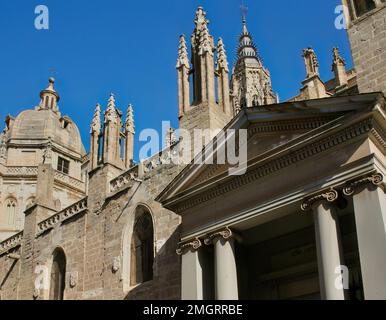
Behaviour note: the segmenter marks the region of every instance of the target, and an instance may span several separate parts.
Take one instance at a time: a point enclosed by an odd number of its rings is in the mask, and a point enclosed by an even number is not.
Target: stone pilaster
[[[99,104],[98,103],[95,109],[94,115],[91,126],[90,135],[90,167],[91,165],[90,170],[94,170],[98,165],[99,159],[99,148],[100,136],[101,124],[100,115],[101,109]]]

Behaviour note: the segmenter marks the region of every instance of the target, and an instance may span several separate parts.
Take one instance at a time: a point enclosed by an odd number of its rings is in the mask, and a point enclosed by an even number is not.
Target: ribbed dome
[[[56,143],[69,150],[77,153],[81,156],[85,154],[85,151],[78,128],[72,120],[68,117],[60,117],[60,114],[54,112],[50,109],[43,109],[39,110],[26,110],[20,113],[16,118],[12,126],[8,137],[10,143],[15,143],[19,145],[33,145],[46,142],[49,138],[53,143]]]

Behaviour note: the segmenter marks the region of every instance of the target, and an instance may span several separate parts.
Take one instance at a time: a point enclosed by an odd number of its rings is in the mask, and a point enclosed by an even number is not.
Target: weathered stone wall
[[[172,164],[164,164],[150,171],[139,180],[115,194],[108,194],[109,174],[116,175],[117,172],[111,173],[112,169],[107,167],[98,169],[91,179],[88,210],[81,211],[68,218],[59,213],[53,215],[45,227],[36,226],[41,208],[37,207],[31,209],[26,220],[30,225],[24,229],[25,236],[20,243],[22,247],[16,247],[0,256],[0,287],[1,299],[49,299],[49,284],[43,289],[36,292],[34,284],[39,275],[34,271],[43,269],[50,275],[54,251],[59,248],[66,254],[66,277],[64,298],[68,300],[77,299],[180,299],[180,258],[175,252],[180,236],[179,231],[180,217],[153,200],[169,182],[174,178],[181,168]],[[153,216],[155,257],[153,268],[153,280],[136,286],[130,286],[130,241],[132,236],[136,211],[141,207],[146,208]],[[21,255],[20,260],[9,259],[8,254],[15,252]],[[57,220],[52,217],[61,216]]]
[[[16,300],[18,297],[18,283],[20,271],[20,260],[16,260],[9,257],[9,253],[10,254],[20,255],[20,247],[16,247],[5,254],[0,255],[0,300]]]
[[[386,12],[386,4],[380,9],[376,9],[353,22],[348,31],[353,58],[357,74],[357,80],[360,93],[382,91],[386,93]]]

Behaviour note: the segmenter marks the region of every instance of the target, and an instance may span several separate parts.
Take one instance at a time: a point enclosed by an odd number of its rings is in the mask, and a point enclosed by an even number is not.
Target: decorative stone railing
[[[37,175],[38,173],[38,167],[17,166],[16,166],[14,167],[6,167],[6,174],[9,175],[15,175],[30,176]]]
[[[5,167],[5,174],[7,175],[14,176],[12,175],[19,176],[37,176],[38,174],[38,167],[36,166],[32,167],[24,166],[13,166],[11,167]],[[81,191],[85,191],[85,183],[82,181],[69,176],[65,174],[55,170],[54,173],[54,179],[77,189]]]
[[[1,255],[10,250],[21,244],[21,243],[23,236],[23,231],[20,232],[5,240],[0,243],[0,255]]]
[[[78,214],[86,210],[87,210],[87,198],[84,198],[78,202],[55,214],[49,218],[43,221],[38,224],[38,235],[39,235],[53,228],[59,223],[61,223]]]
[[[138,180],[140,175],[139,172],[140,168],[139,165],[133,167],[121,175],[111,181],[110,182],[110,193],[114,193],[133,183],[133,181]]]
[[[167,148],[147,159],[143,161],[139,164],[131,168],[126,172],[110,181],[110,192],[113,193],[123,189],[133,183],[134,180],[142,179],[142,176],[148,174],[160,166],[165,164],[176,163],[176,160],[173,161],[173,158],[178,158],[179,152],[178,143],[176,143],[171,146]]]
[[[73,187],[83,191],[85,190],[85,183],[82,181],[69,176],[63,173],[58,171],[54,171],[54,179],[56,179],[58,181]]]

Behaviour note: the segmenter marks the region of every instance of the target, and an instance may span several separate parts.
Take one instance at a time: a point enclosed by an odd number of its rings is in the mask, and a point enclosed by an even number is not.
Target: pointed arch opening
[[[64,298],[65,285],[66,281],[65,282],[66,268],[66,258],[65,254],[63,250],[57,247],[53,254],[53,258],[50,277],[50,285],[49,300],[63,300]]]
[[[133,286],[149,281],[153,279],[154,248],[154,235],[153,220],[150,212],[141,207],[136,213],[136,217],[134,223],[133,233],[131,238],[130,255],[130,285]]]

